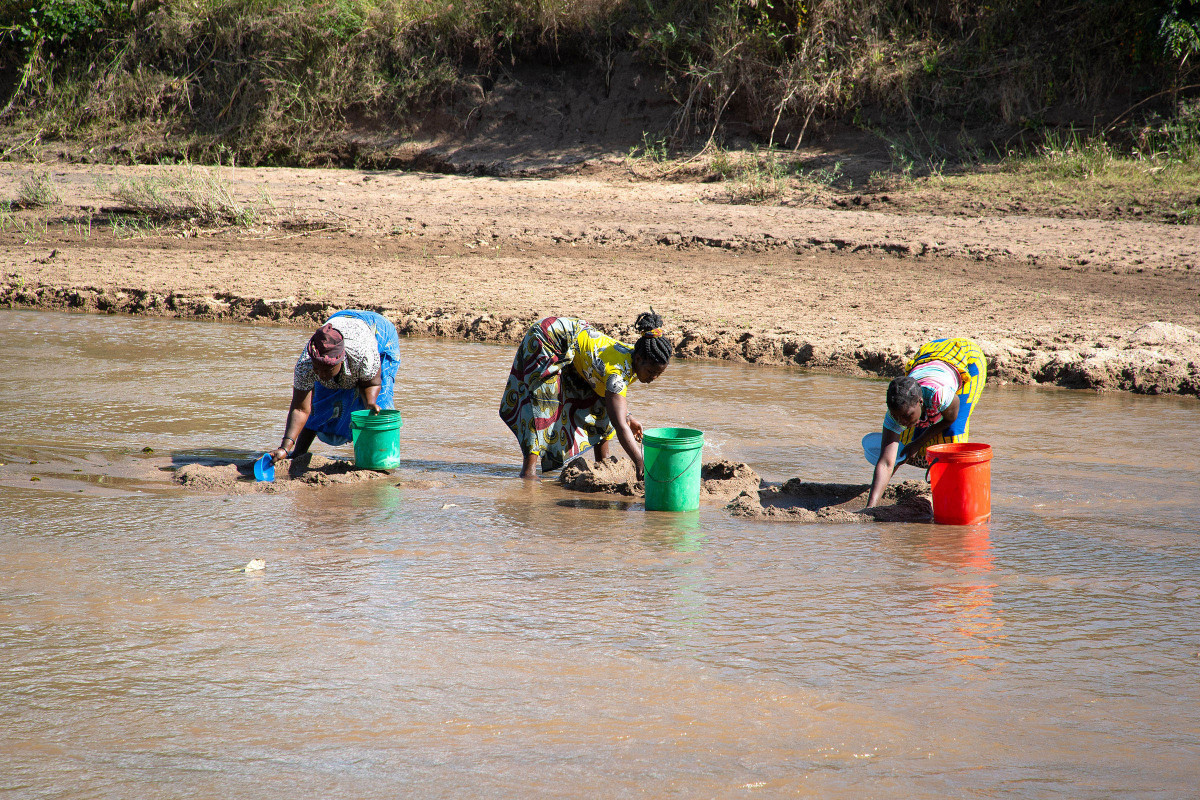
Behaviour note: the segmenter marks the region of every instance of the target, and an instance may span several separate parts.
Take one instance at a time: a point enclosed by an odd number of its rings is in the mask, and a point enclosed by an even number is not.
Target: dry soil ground
[[[374,308],[394,319],[402,333],[516,342],[531,321],[545,314],[577,315],[623,335],[636,314],[650,306],[663,314],[683,356],[788,364],[848,373],[894,374],[921,341],[947,335],[971,336],[989,356],[992,380],[1155,393],[1200,394],[1200,227],[1055,217],[940,215],[793,205],[732,205],[719,185],[638,181],[613,160],[565,177],[519,178],[335,170],[225,169],[221,176],[237,197],[264,210],[254,225],[211,228],[183,222],[156,225],[127,214],[110,191],[121,182],[186,172],[188,167],[53,166],[49,175],[62,203],[0,213],[0,305],[240,320],[309,326],[333,309],[349,306]],[[0,163],[0,199],[16,198],[21,181],[43,166]]]

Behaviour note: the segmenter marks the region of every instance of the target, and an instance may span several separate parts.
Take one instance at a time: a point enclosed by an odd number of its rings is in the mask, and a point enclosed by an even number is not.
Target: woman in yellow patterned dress
[[[516,436],[523,455],[521,478],[534,478],[539,459],[543,471],[554,471],[589,446],[594,446],[597,462],[609,456],[611,438],[616,437],[641,474],[643,460],[637,444],[643,427],[627,413],[626,389],[634,380],[649,384],[663,373],[673,353],[674,344],[662,334],[662,318],[652,311],[638,316],[634,328],[642,335],[633,346],[615,340],[577,318],[547,317],[532,325],[518,348],[500,406],[499,415]]]
[[[895,469],[902,462],[923,468],[927,467],[926,448],[934,444],[969,441],[969,421],[986,381],[986,359],[977,344],[968,338],[947,338],[929,342],[921,346],[914,357],[907,363],[904,376],[893,379],[889,385],[886,399],[888,411],[884,418],[879,456],[875,466],[867,507],[878,504]]]

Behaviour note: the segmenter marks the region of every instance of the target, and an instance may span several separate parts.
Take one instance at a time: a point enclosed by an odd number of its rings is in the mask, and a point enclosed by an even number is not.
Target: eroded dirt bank
[[[637,312],[651,305],[665,315],[681,356],[796,365],[848,374],[895,374],[918,343],[946,334],[978,339],[989,357],[991,380],[1154,393],[1200,394],[1200,229],[1192,226],[1015,216],[990,218],[727,204],[720,190],[705,184],[646,183],[605,176],[529,180],[322,170],[225,170],[227,183],[242,200],[271,199],[255,226],[205,230],[185,223],[157,226],[125,216],[105,187],[182,169],[71,166],[52,170],[63,204],[6,214],[0,230],[0,306],[57,308],[310,326],[335,309],[353,305],[380,310],[405,333],[513,343],[532,320],[549,313],[578,315],[622,335]],[[12,197],[29,169],[7,164],[0,173],[0,197]]]

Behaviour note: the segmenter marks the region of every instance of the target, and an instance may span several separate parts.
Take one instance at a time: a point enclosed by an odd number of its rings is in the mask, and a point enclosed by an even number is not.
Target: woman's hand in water
[[[630,428],[636,440],[641,442],[643,437],[643,426],[635,419],[627,415],[626,417],[626,421]]]

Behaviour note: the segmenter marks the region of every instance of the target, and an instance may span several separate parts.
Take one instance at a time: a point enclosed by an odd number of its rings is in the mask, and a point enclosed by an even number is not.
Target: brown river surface
[[[0,710],[0,796],[27,798],[259,797],[312,798],[612,797],[1193,798],[1200,773],[1200,401],[989,386],[972,421],[973,440],[992,443],[993,521],[975,528],[892,523],[824,524],[738,520],[716,506],[677,516],[517,479],[519,450],[495,411],[513,353],[512,347],[405,339],[397,394],[406,464],[388,480],[275,494],[201,493],[172,485],[167,467],[205,459],[249,458],[278,443],[304,330],[0,310]],[[858,439],[881,423],[884,382],[723,363],[676,362],[654,387],[633,386],[630,407],[646,425],[686,425],[706,431],[706,456],[749,462],[768,480],[868,481]],[[265,559],[265,572],[241,572],[250,558]]]

